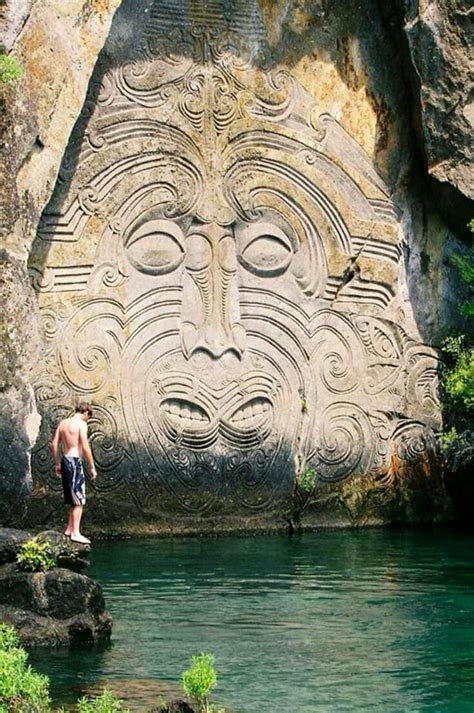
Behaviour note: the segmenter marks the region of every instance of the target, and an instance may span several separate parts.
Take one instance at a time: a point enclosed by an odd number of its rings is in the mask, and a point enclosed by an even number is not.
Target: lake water
[[[147,710],[162,685],[177,684],[193,653],[213,652],[219,681],[213,698],[234,713],[305,713],[351,711],[472,713],[474,709],[474,535],[441,530],[401,531],[371,529],[356,531],[323,531],[291,539],[275,536],[94,542],[90,575],[102,582],[108,608],[114,618],[113,643],[101,651],[38,651],[31,655],[33,665],[50,676],[55,695],[64,700],[73,692],[93,690],[94,686],[108,684],[136,710]]]

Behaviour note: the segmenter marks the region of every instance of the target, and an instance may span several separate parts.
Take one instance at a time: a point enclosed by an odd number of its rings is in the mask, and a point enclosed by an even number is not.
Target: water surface
[[[291,539],[282,536],[95,542],[89,574],[101,582],[114,623],[112,646],[101,651],[42,651],[32,654],[32,664],[50,676],[55,692],[64,698],[65,688],[86,690],[95,683],[115,682],[114,690],[128,691],[128,701],[141,711],[163,681],[177,684],[192,655],[202,651],[214,653],[219,677],[214,699],[234,713],[296,713],[354,711],[471,713],[474,709],[474,602],[473,535],[444,531],[363,530],[359,531],[325,531]]]

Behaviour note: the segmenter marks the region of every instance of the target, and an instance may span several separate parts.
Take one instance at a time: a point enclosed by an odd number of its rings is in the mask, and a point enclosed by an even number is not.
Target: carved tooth
[[[253,414],[251,405],[248,405],[244,407],[243,411],[244,417],[246,420],[250,418],[252,418]]]
[[[171,404],[169,407],[169,411],[171,414],[179,416],[180,412],[180,409],[178,405],[176,404]]]
[[[260,401],[256,401],[253,406],[253,414],[256,415],[260,415],[263,411],[264,410],[263,405]]]
[[[184,418],[190,419],[192,418],[191,411],[188,406],[183,406],[181,409],[181,416]]]

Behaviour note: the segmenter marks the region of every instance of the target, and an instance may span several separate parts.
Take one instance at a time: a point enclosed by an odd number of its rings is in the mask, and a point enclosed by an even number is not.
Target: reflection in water
[[[274,713],[275,709],[298,713],[325,711],[403,711],[434,710],[449,713],[472,710],[474,695],[474,572],[472,566],[473,536],[449,533],[372,531],[317,532],[290,541],[282,537],[156,540],[99,542],[94,545],[91,573],[103,583],[108,607],[114,618],[113,645],[101,651],[43,652],[34,653],[32,663],[50,676],[56,686],[86,690],[98,682],[115,681],[114,690],[125,694],[124,678],[135,680],[128,687],[128,699],[140,710],[166,685],[177,685],[191,655],[205,650],[215,653],[219,678],[216,699],[234,713]]]

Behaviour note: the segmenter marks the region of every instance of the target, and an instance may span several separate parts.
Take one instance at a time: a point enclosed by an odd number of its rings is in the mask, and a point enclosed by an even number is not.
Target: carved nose
[[[197,351],[204,351],[217,359],[227,352],[232,352],[240,359],[245,351],[246,341],[245,329],[240,323],[239,303],[237,285],[237,264],[235,242],[229,231],[215,224],[200,226],[198,230],[190,236],[187,242],[186,279],[183,297],[183,318],[181,329],[183,351],[188,358]]]
[[[206,352],[216,359],[220,357],[225,353],[229,351],[235,353],[240,360],[245,349],[246,341],[245,329],[238,323],[233,325],[230,330],[226,330],[222,324],[216,324],[208,323],[199,328],[190,322],[182,323],[182,332],[183,346],[185,354],[188,357],[197,352],[202,351]]]

